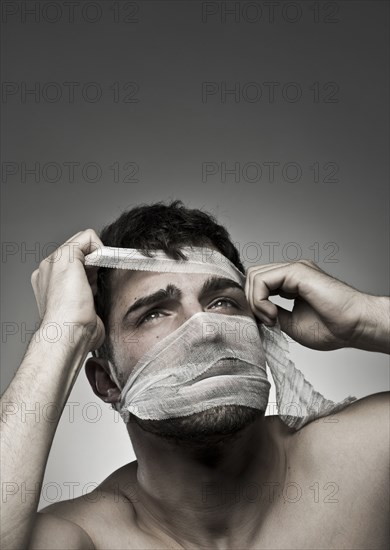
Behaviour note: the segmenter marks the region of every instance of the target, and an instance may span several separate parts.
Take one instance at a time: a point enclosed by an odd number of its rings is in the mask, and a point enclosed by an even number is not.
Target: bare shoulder
[[[316,445],[321,445],[321,451],[325,450],[323,446],[332,442],[344,450],[349,449],[353,452],[364,453],[367,459],[368,456],[379,457],[384,453],[388,453],[390,415],[390,392],[380,392],[357,400],[337,413],[320,419],[309,424],[300,431],[307,438],[312,439]]]
[[[57,515],[49,513],[40,513],[36,513],[36,517],[28,548],[30,550],[40,549],[61,550],[96,550],[93,542],[87,533],[78,525]]]
[[[94,540],[98,540],[112,528],[113,520],[119,526],[122,516],[128,526],[134,516],[134,510],[132,502],[132,491],[136,500],[136,461],[118,469],[109,476],[97,487],[92,492],[77,498],[63,501],[49,505],[40,511],[37,515],[29,550],[37,548],[95,550]]]
[[[388,548],[389,491],[388,487],[389,465],[389,393],[377,393],[356,401],[336,414],[313,421],[297,431],[281,431],[286,460],[286,480],[285,489],[292,487],[299,497],[293,510],[301,510],[308,532],[315,532],[323,526],[329,526],[332,541],[337,540],[337,544],[329,546],[336,548]]]
[[[312,422],[297,432],[291,439],[291,448],[295,454],[309,470],[311,465],[317,467],[342,469],[344,475],[356,478],[360,476],[366,479],[368,474],[372,475],[371,482],[375,479],[381,479],[388,474],[389,457],[390,411],[390,392],[382,392],[365,397],[354,402],[344,409],[335,414]]]

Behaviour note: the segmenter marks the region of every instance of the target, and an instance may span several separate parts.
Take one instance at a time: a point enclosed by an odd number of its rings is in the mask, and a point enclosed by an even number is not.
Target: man
[[[37,500],[10,495],[3,504],[2,543],[6,549],[132,549],[213,548],[218,549],[387,548],[389,419],[388,394],[380,393],[358,400],[332,417],[332,422],[315,421],[296,431],[286,426],[280,418],[243,406],[223,406],[185,417],[166,420],[143,420],[131,415],[127,428],[138,460],[115,471],[95,490],[99,498],[80,498],[51,505],[37,514]],[[113,380],[112,368],[123,385],[144,353],[200,312],[246,316],[272,326],[278,318],[282,329],[307,347],[326,350],[349,347],[382,352],[389,352],[388,298],[365,295],[322,272],[314,263],[304,261],[252,267],[248,272],[245,289],[204,273],[163,273],[108,269],[84,268],[84,257],[102,245],[151,251],[161,249],[177,260],[183,246],[206,246],[220,252],[240,270],[245,271],[225,229],[204,212],[186,209],[178,200],[169,205],[159,204],[131,209],[98,236],[90,229],[74,235],[56,253],[56,261],[43,261],[31,278],[42,321],[37,337],[52,323],[65,327],[61,338],[53,344],[41,338],[32,339],[23,362],[3,398],[3,402],[58,402],[59,417],[88,352],[99,348],[99,356],[88,359],[85,369],[93,390],[104,402],[116,404],[121,390]],[[28,481],[29,486],[41,482],[57,422],[21,423],[14,414],[3,423],[3,480],[19,484]],[[292,313],[277,307],[267,299],[274,294],[295,299]],[[315,322],[319,328],[315,336],[310,328]]]

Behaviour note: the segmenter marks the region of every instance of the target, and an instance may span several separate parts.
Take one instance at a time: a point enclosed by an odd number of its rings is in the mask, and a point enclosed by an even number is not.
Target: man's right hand
[[[1,507],[0,535],[4,548],[15,550],[28,547],[31,535],[37,522],[38,492],[30,498],[21,498],[20,488],[26,484],[30,487],[41,487],[44,479],[45,468],[57,425],[77,376],[88,352],[99,347],[104,342],[104,325],[95,312],[94,298],[97,288],[97,267],[84,267],[86,255],[103,245],[93,229],[77,233],[42,262],[32,276],[32,283],[42,323],[30,343],[27,352],[11,383],[1,399],[2,419],[1,425],[2,439],[2,476],[12,487],[19,488],[7,496]],[[69,548],[94,548],[85,532],[71,525],[55,521],[50,529],[61,529]],[[38,420],[35,414],[19,415],[22,405],[32,413],[39,405]],[[37,544],[40,548],[47,541],[45,532],[42,540]],[[46,405],[50,405],[50,414],[43,414]]]
[[[31,281],[43,325],[55,324],[56,329],[61,331],[61,338],[67,346],[83,338],[88,352],[97,348],[103,343],[105,335],[104,327],[102,322],[95,312],[93,297],[96,291],[97,272],[98,268],[84,265],[86,255],[103,246],[103,244],[93,229],[78,232],[39,264],[39,268],[32,273]]]

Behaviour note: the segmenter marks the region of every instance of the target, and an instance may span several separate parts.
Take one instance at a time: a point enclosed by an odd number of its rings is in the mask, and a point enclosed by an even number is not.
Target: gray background
[[[388,3],[380,1],[300,2],[275,2],[273,16],[267,2],[146,1],[140,2],[75,2],[73,18],[63,2],[52,2],[3,2],[2,189],[2,392],[7,387],[22,358],[27,339],[39,320],[29,278],[41,259],[71,235],[90,226],[97,230],[132,205],[174,198],[182,199],[187,206],[205,208],[225,224],[243,253],[246,266],[303,257],[317,260],[321,268],[367,293],[388,294],[388,192],[387,188],[388,116]],[[134,457],[121,419],[95,398],[82,370],[61,420],[48,463],[41,506],[87,492],[118,467]],[[389,388],[388,359],[384,355],[347,349],[323,354],[291,344],[292,358],[318,390],[335,400],[350,394],[360,397]],[[268,172],[269,162],[276,163],[273,179]],[[273,81],[276,96],[268,95]],[[24,173],[35,166],[38,174]],[[23,10],[36,6],[32,15]],[[204,93],[204,82],[213,93]],[[34,87],[36,96],[24,91]],[[224,174],[224,167],[238,171]],[[74,98],[69,92],[73,81]]]

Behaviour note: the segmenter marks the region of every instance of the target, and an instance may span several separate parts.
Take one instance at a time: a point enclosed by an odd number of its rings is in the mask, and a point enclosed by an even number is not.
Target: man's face
[[[162,339],[177,329],[192,316],[199,312],[210,312],[228,315],[246,315],[251,318],[255,318],[246,299],[244,290],[232,280],[207,274],[169,273],[158,273],[123,270],[116,270],[111,278],[112,292],[112,304],[109,325],[109,330],[113,353],[113,359],[122,381],[125,382],[141,357]],[[142,428],[162,436],[193,440],[206,435],[235,432],[259,415],[258,411],[240,406],[223,406],[187,417],[160,421],[154,421],[135,419]]]

